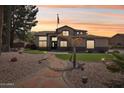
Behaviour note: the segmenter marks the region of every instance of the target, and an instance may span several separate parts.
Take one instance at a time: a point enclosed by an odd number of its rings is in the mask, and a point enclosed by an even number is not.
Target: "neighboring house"
[[[111,39],[110,37],[110,43],[111,47],[115,48],[120,47],[120,48],[124,48],[124,34],[118,34],[114,35]]]
[[[37,32],[35,35],[36,40],[35,44],[41,49],[43,50],[47,50],[64,51],[72,51],[74,45],[76,47],[76,51],[80,52],[87,51],[87,50],[99,52],[103,52],[107,51],[109,46],[108,42],[108,38],[106,37],[102,37],[98,36],[88,35],[86,30],[81,30],[75,29],[71,27],[67,26],[63,26],[57,29],[55,30],[57,31],[45,31]]]

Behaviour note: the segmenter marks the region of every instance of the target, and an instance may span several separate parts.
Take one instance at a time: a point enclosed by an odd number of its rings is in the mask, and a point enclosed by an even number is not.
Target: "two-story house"
[[[37,32],[35,35],[36,40],[35,43],[40,49],[44,50],[48,50],[63,51],[72,51],[72,50],[74,46],[76,47],[76,51],[81,52],[90,50],[95,51],[106,51],[108,48],[108,38],[106,37],[102,37],[98,36],[88,35],[86,30],[81,30],[75,29],[71,27],[64,25],[66,26],[59,27],[61,28],[56,29],[56,31],[45,31]]]

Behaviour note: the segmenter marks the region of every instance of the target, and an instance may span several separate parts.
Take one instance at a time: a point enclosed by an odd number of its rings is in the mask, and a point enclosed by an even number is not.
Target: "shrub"
[[[124,47],[124,46],[118,46],[120,45],[116,46],[112,46],[111,49],[116,49],[114,48],[119,49],[123,49]]]
[[[113,53],[113,56],[116,57],[112,60],[115,62],[122,68],[124,68],[124,54]]]
[[[113,53],[113,56],[115,56],[115,58],[120,60],[124,60],[124,54]]]
[[[111,53],[121,53],[119,52],[121,51],[115,50]]]
[[[122,60],[117,59],[113,59],[113,61],[117,63],[121,68],[124,68],[124,61]]]
[[[37,47],[35,44],[28,44],[24,47],[26,48],[34,50],[38,48]]]
[[[107,66],[106,68],[112,72],[119,72],[120,71],[120,67],[116,64],[114,63],[112,64]]]

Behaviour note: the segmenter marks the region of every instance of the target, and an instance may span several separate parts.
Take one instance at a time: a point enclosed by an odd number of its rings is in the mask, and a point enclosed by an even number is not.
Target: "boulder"
[[[82,76],[82,83],[86,84],[88,81],[88,77],[86,76]]]
[[[116,63],[112,62],[106,62],[105,65],[106,63],[106,68],[111,71],[114,72],[119,72],[120,70],[119,64],[118,66]]]
[[[18,53],[21,54],[23,53],[23,50],[19,50]]]
[[[10,62],[17,62],[17,58],[15,57],[14,57],[10,59]]]

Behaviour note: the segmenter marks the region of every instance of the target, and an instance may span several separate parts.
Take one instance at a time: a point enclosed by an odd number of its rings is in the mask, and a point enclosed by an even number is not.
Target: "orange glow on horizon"
[[[71,27],[76,29],[87,30],[88,32],[88,34],[98,35],[101,36],[105,36],[110,37],[118,33],[123,33],[124,35],[124,21],[123,23],[124,17],[124,13],[121,12],[124,10],[124,5],[40,5],[42,6],[38,6],[40,12],[38,16],[38,22],[37,26],[33,27],[31,31],[39,32],[40,31],[55,31],[57,27],[57,25],[56,14],[60,12],[60,22],[59,27],[66,25],[67,25]],[[85,11],[81,10],[84,9]],[[76,11],[73,10],[76,9]]]
[[[98,35],[101,36],[105,36],[110,37],[118,33],[123,33],[124,35],[124,26],[120,25],[121,26],[117,25],[118,26],[115,25],[111,26],[113,25],[107,26],[99,24],[95,24],[97,25],[93,24],[92,25],[90,24],[67,24],[67,25],[72,27],[73,28],[77,29],[86,30],[88,31],[88,34]],[[35,27],[32,28],[32,31],[38,32],[41,31],[55,31],[57,27],[56,24],[48,23],[46,24],[39,24]],[[66,25],[64,24],[59,24],[59,27]]]

